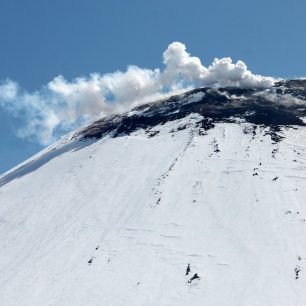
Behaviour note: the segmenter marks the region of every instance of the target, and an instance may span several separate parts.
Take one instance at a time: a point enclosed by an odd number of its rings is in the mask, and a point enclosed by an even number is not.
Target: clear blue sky
[[[17,82],[24,88],[30,91],[38,89],[59,74],[64,75],[68,80],[94,72],[107,73],[118,69],[124,70],[129,63],[142,67],[155,68],[161,66],[161,55],[171,41],[180,41],[186,44],[189,52],[193,55],[199,56],[204,64],[208,65],[216,57],[231,56],[234,60],[241,59],[246,62],[253,72],[271,76],[292,77],[305,75],[306,59],[306,17],[306,0],[259,0],[255,1],[239,0],[191,0],[187,1],[173,0],[156,0],[152,1],[136,0],[14,0],[0,0],[0,81],[9,78]],[[39,150],[41,146],[16,137],[14,132],[20,123],[0,108],[0,173],[15,165]]]

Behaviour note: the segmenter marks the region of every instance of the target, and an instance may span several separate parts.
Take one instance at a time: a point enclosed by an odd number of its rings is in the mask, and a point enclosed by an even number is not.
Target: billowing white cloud
[[[115,112],[128,110],[139,103],[172,94],[177,91],[202,86],[237,86],[246,88],[269,87],[275,82],[272,78],[253,74],[248,70],[246,64],[241,61],[233,63],[231,58],[215,59],[211,65],[207,67],[203,66],[199,58],[191,56],[186,50],[185,45],[179,42],[172,42],[163,54],[164,70],[157,69],[153,70],[141,68],[134,66],[129,66],[125,72],[118,71],[113,73],[101,75],[97,73],[92,74],[88,77],[81,77],[69,82],[62,76],[56,77],[38,91],[32,93],[28,93],[12,80],[6,80],[0,83],[0,107],[6,110],[16,117],[22,117],[26,125],[16,133],[21,137],[32,138],[43,144],[47,144],[54,140],[59,134],[66,132],[85,123]]]
[[[163,53],[164,63],[166,67],[162,74],[163,85],[167,84],[173,86],[188,84],[195,86],[237,86],[247,88],[269,87],[273,85],[274,80],[270,77],[266,77],[259,75],[252,74],[247,68],[246,64],[240,60],[235,63],[233,63],[230,57],[219,59],[215,58],[212,64],[207,68],[202,65],[199,58],[190,56],[190,54],[186,52],[186,48],[184,44],[178,42],[174,42],[168,46],[167,50]]]
[[[11,80],[7,79],[7,80],[0,82],[0,104],[4,105],[4,103],[8,103],[15,100],[17,95],[18,87],[17,83],[16,83]]]

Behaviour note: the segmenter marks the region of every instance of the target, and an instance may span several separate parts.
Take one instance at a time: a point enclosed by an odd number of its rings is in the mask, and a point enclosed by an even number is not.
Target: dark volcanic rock
[[[113,137],[129,134],[139,129],[149,129],[157,125],[164,124],[167,122],[183,118],[193,113],[203,116],[203,120],[198,122],[199,126],[207,130],[214,127],[214,123],[223,122],[236,122],[238,118],[255,125],[269,126],[275,141],[281,140],[275,136],[275,131],[280,131],[280,127],[298,125],[303,126],[305,125],[301,118],[306,115],[306,80],[289,80],[279,82],[269,89],[246,89],[230,87],[231,88],[201,88],[192,90],[184,94],[174,96],[168,99],[142,105],[133,109],[133,111],[120,115],[115,115],[100,119],[81,131],[76,135],[82,139],[91,138],[100,138],[106,135],[110,135]],[[301,103],[294,103],[289,99],[298,98]]]

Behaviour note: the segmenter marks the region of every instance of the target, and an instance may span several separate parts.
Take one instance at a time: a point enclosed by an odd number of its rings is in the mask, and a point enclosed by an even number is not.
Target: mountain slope
[[[271,97],[299,98],[303,101],[303,84],[289,83],[278,85],[270,92],[202,89],[169,100],[140,107],[127,114],[104,119],[57,143],[0,178],[0,233],[2,245],[0,251],[0,305],[305,305],[306,301],[306,220],[306,171],[306,129],[303,122],[304,108],[299,104],[273,104]]]

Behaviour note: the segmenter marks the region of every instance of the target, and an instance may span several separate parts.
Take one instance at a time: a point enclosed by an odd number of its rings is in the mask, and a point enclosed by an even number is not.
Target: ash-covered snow
[[[139,129],[147,129],[167,122],[184,118],[191,114],[200,114],[203,118],[197,123],[202,125],[207,129],[214,126],[212,122],[234,122],[241,120],[258,125],[270,126],[273,130],[277,127],[294,125],[301,126],[305,125],[303,118],[306,117],[306,82],[301,80],[294,80],[286,82],[280,82],[268,89],[247,89],[234,87],[220,88],[203,88],[195,89],[180,95],[174,96],[168,99],[142,105],[123,115],[114,115],[98,120],[76,134],[82,138],[100,138],[106,135],[110,135],[113,137],[124,134],[129,134]]]
[[[0,177],[0,306],[61,305],[111,306],[124,305],[234,305],[306,305],[306,170],[306,129],[303,123],[303,89],[298,93],[285,84],[278,84],[270,92],[227,88],[223,90],[202,89],[191,93],[193,100],[187,99],[179,105],[179,97],[140,107],[128,115],[109,118],[56,143],[31,159]],[[278,96],[289,95],[300,102],[295,104],[274,98]],[[267,118],[263,122],[255,118]]]

